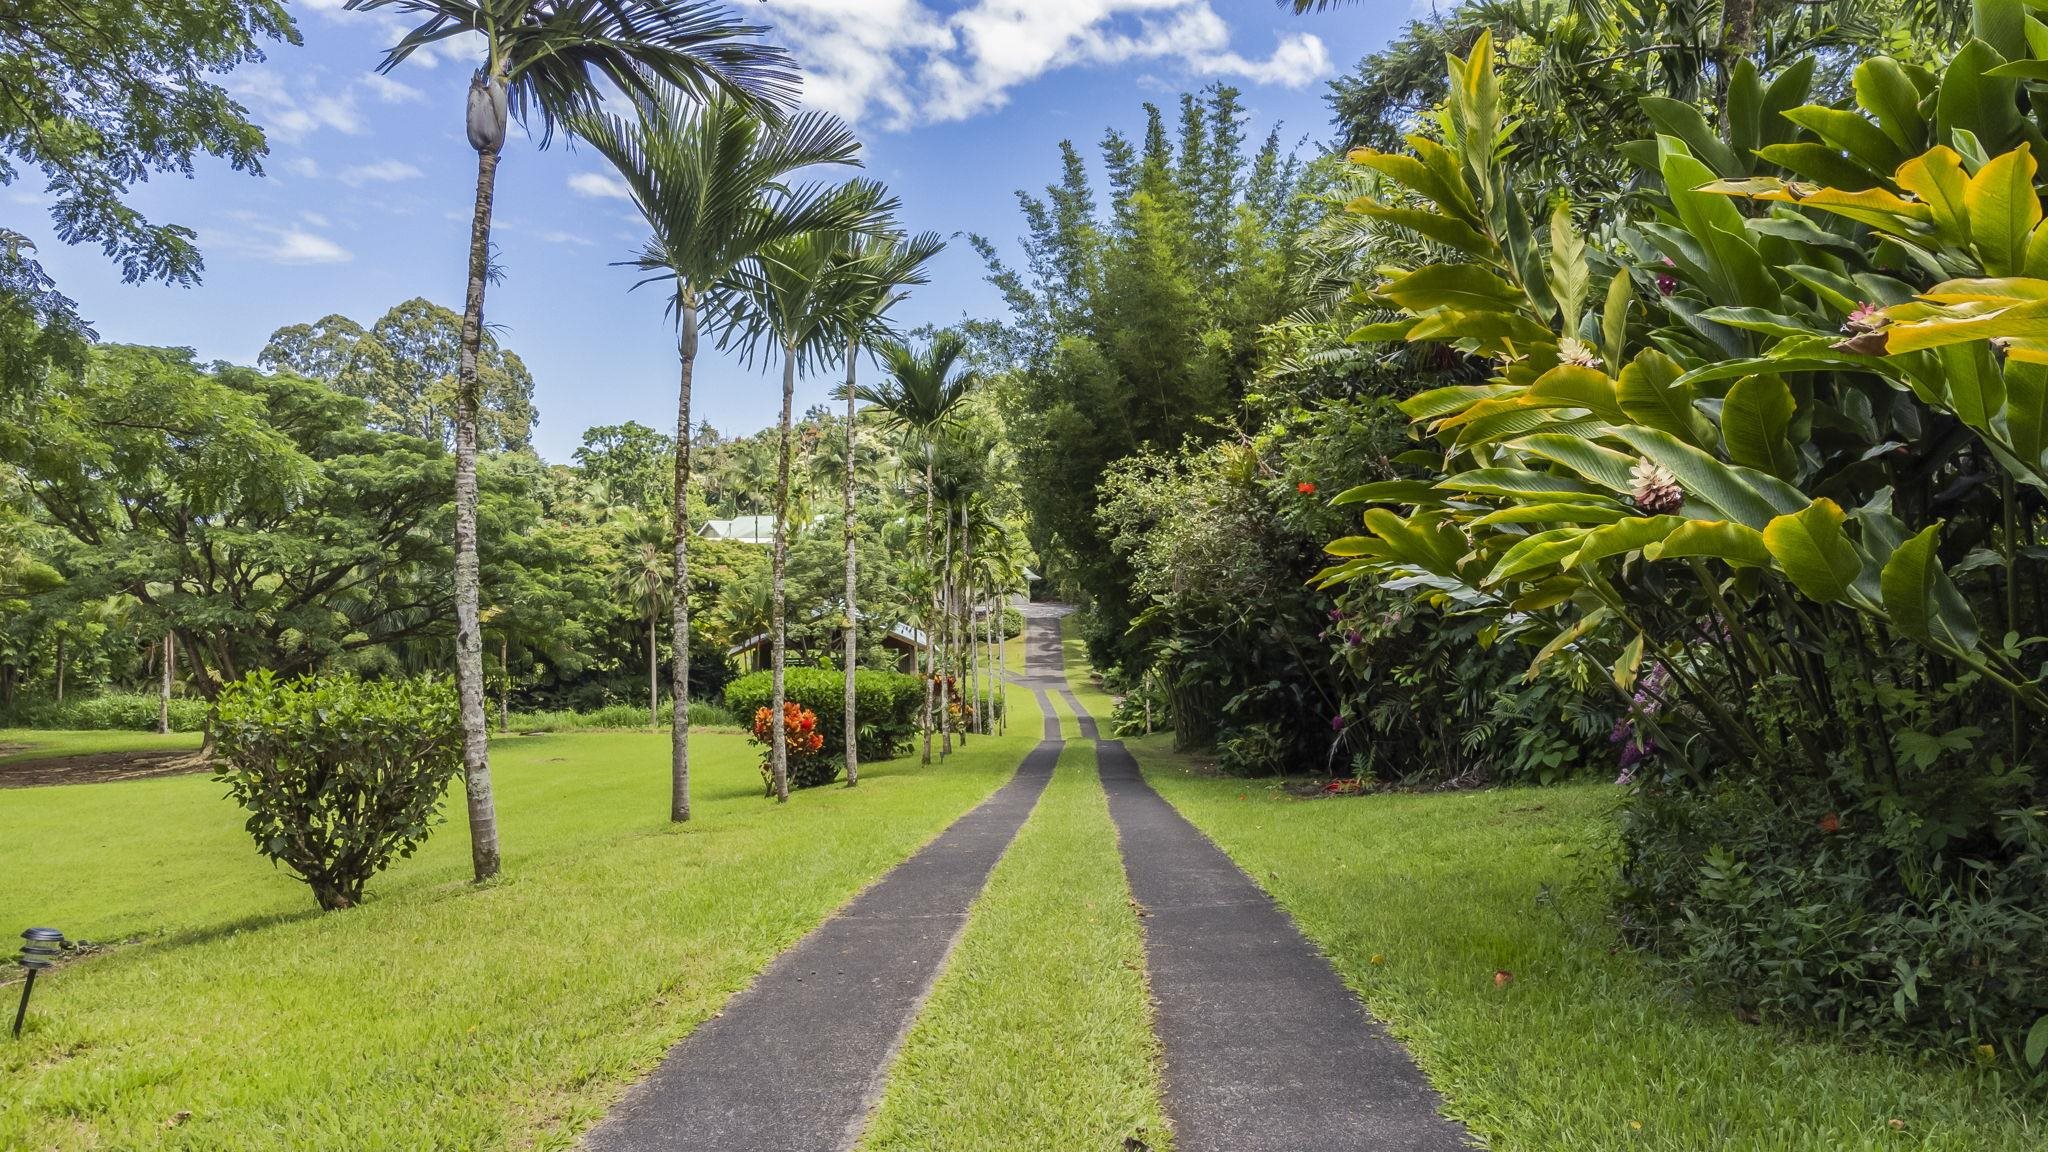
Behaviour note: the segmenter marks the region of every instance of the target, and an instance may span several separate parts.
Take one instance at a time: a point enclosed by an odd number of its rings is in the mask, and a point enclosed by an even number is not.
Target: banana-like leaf
[[[1953,651],[1968,653],[1978,647],[1979,631],[1969,607],[1941,567],[1935,548],[1939,525],[1932,525],[1898,546],[1881,572],[1882,607],[1894,629],[1916,640],[1948,646]]]
[[[1584,298],[1590,281],[1590,270],[1586,260],[1584,239],[1573,223],[1569,206],[1560,198],[1553,209],[1548,272],[1551,293],[1560,310],[1562,330],[1572,334],[1578,332]]]
[[[1715,559],[1736,567],[1769,567],[1772,557],[1760,531],[1745,525],[1719,520],[1689,520],[1670,533],[1661,543],[1648,546],[1644,553],[1652,560],[1692,558]]]
[[[1482,354],[1491,355],[1512,351],[1525,353],[1532,347],[1555,348],[1557,337],[1551,330],[1518,311],[1507,311],[1505,305],[1495,304],[1487,312],[1447,308],[1421,316],[1407,334],[1410,342],[1443,341],[1473,348]]]
[[[1422,313],[1440,309],[1482,313],[1516,310],[1526,301],[1521,292],[1485,268],[1471,264],[1440,264],[1426,266],[1403,275],[1382,289],[1383,294],[1411,312]]]
[[[1692,444],[1701,445],[1710,442],[1711,425],[1694,406],[1696,392],[1682,380],[1682,369],[1678,362],[1662,352],[1651,349],[1642,352],[1621,371],[1616,390],[1618,403],[1632,420]]]
[[[1727,465],[1695,447],[1653,428],[1633,426],[1615,429],[1615,437],[1632,446],[1646,458],[1670,471],[1677,479],[1688,503],[1699,503],[1722,517],[1760,530],[1779,516],[1805,509],[1809,501],[1796,487],[1765,473],[1744,467]]]
[[[1578,551],[1564,562],[1566,568],[1584,568],[1608,557],[1641,550],[1668,537],[1672,532],[1690,521],[1680,516],[1666,515],[1625,519],[1593,530],[1585,538]]]
[[[1937,349],[1948,408],[1967,426],[1980,431],[1990,431],[1992,418],[2005,408],[2005,378],[1987,341],[1946,345]]]
[[[1507,549],[1483,583],[1491,587],[1523,573],[1553,568],[1578,551],[1588,530],[1575,527],[1564,527],[1537,533],[1526,537]]]
[[[1789,387],[1777,376],[1757,375],[1739,378],[1724,399],[1720,420],[1724,447],[1730,459],[1740,465],[1755,468],[1786,480],[1796,479],[1799,458],[1787,434],[1796,411],[1796,402]]]
[[[1581,525],[1605,524],[1633,517],[1634,513],[1616,503],[1595,504],[1575,501],[1515,505],[1492,512],[1470,522],[1474,528],[1513,523],[1535,523]]]
[[[1602,312],[1602,339],[1603,353],[1609,366],[1622,363],[1625,357],[1627,342],[1627,324],[1629,312],[1634,300],[1634,292],[1629,270],[1624,267],[1616,272],[1609,285]]]
[[[1943,144],[1907,161],[1895,173],[1895,182],[1926,206],[1937,239],[1946,244],[1959,246],[1968,242],[1969,232],[1967,197],[1969,178],[1963,166],[1961,155]]]
[[[2048,340],[2048,300],[1997,308],[1985,313],[1956,308],[1941,309],[1930,314],[1911,305],[1899,306],[1899,313],[1909,317],[1884,329],[1888,354],[1896,356],[1907,352],[1981,340]]]
[[[1459,251],[1482,258],[1492,255],[1495,247],[1490,240],[1463,220],[1453,216],[1429,210],[1382,205],[1367,197],[1359,197],[1346,205],[1349,211],[1383,223],[1402,228]]]
[[[1416,479],[1393,479],[1366,483],[1347,489],[1331,501],[1332,506],[1397,503],[1405,504],[1436,503],[1440,499],[1432,481]]]
[[[1506,442],[1505,447],[1536,455],[1569,468],[1597,485],[1616,493],[1630,493],[1635,485],[1630,475],[1637,461],[1627,455],[1576,436],[1542,433]]]
[[[1612,669],[1613,680],[1617,688],[1624,692],[1632,692],[1639,672],[1644,653],[1646,637],[1639,631],[1625,648]]]
[[[1845,601],[1863,568],[1861,556],[1843,528],[1845,514],[1833,501],[1819,497],[1804,509],[1774,518],[1763,529],[1763,539],[1774,561],[1805,597],[1825,604]]]
[[[1325,545],[1325,551],[1330,555],[1343,558],[1383,557],[1389,555],[1385,542],[1374,537],[1358,536],[1349,536],[1336,539]]]
[[[1627,419],[1617,399],[1615,381],[1599,370],[1572,364],[1561,364],[1545,373],[1518,398],[1519,403],[1530,406],[1583,408],[1595,415],[1612,422],[1621,422]]]
[[[1828,144],[1877,172],[1892,172],[1906,159],[1906,153],[1880,127],[1855,112],[1818,105],[1808,105],[1787,111],[1786,118],[1810,130]]]
[[[2024,271],[2029,240],[2043,216],[2040,200],[2033,184],[2038,167],[2027,145],[2023,144],[2017,149],[1994,158],[1969,180],[1965,193],[1970,236],[1986,271],[1995,276],[2012,276]]]
[[[1911,79],[1897,62],[1887,57],[1873,57],[1858,65],[1853,77],[1853,88],[1857,103],[1874,118],[1878,126],[1901,152],[1908,155],[1917,154],[1926,146],[1927,122],[1919,107],[1921,95]]]
[[[2002,372],[2006,391],[2006,401],[1998,419],[1998,428],[2024,467],[2038,476],[2043,472],[2043,452],[2048,449],[2048,366],[2009,361]]]
[[[1552,499],[1569,498],[1597,495],[1597,489],[1574,478],[1549,473],[1509,468],[1481,468],[1446,477],[1437,483],[1436,488],[1441,491],[1519,498],[1530,497]]]
[[[1715,174],[1687,152],[1682,142],[1672,136],[1659,136],[1660,167],[1672,205],[1686,231],[1701,242],[1706,253],[1708,274],[1716,281],[1714,304],[1776,307],[1781,295],[1759,252],[1750,244],[1742,213],[1724,197],[1697,191],[1715,180]]]
[[[1440,512],[1422,512],[1406,519],[1384,508],[1370,508],[1363,514],[1366,527],[1388,545],[1388,557],[1440,576],[1459,580],[1459,566],[1467,550],[1465,538],[1459,530],[1447,522]]]
[[[1400,402],[1399,409],[1413,421],[1427,421],[1460,412],[1474,404],[1513,392],[1514,389],[1498,385],[1458,385],[1424,391]]]

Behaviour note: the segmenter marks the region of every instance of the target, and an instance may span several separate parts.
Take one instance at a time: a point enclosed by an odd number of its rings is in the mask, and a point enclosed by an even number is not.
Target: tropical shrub
[[[135,693],[108,693],[102,695],[68,700],[61,705],[48,701],[19,704],[0,721],[0,725],[48,729],[154,731],[159,717],[159,698],[154,695]],[[199,731],[205,727],[208,706],[202,698],[172,697],[168,711],[171,730],[179,732]]]
[[[825,741],[820,731],[816,713],[793,701],[785,701],[781,718],[786,748],[787,779],[791,788],[817,787],[830,783],[839,776],[841,762],[823,753]],[[751,730],[753,740],[765,749],[761,770],[765,795],[775,795],[772,748],[776,719],[772,707],[764,706],[756,710]]]
[[[1947,1050],[2017,1052],[2048,1005],[2040,976],[2002,944],[2048,917],[2048,895],[2037,883],[2044,687],[2027,651],[2043,642],[2048,586],[2037,530],[2048,500],[2048,246],[2034,156],[2048,141],[2025,110],[2048,68],[2029,45],[2048,44],[2048,29],[2013,0],[1981,0],[1972,38],[1939,73],[1875,57],[1854,69],[1853,104],[1807,104],[1811,60],[1766,81],[1745,64],[1734,68],[1721,123],[1675,100],[1644,102],[1662,134],[1633,153],[1662,191],[1653,212],[1584,231],[1568,203],[1523,186],[1506,151],[1489,38],[1452,64],[1443,117],[1405,153],[1354,152],[1392,190],[1354,205],[1359,212],[1427,238],[1431,256],[1368,290],[1394,318],[1355,337],[1441,346],[1484,370],[1484,381],[1427,391],[1402,404],[1430,449],[1406,475],[1353,488],[1337,502],[1366,505],[1363,534],[1334,541],[1326,586],[1366,580],[1539,636],[1532,673],[1560,661],[1597,675],[1629,717],[1615,732],[1637,793],[1625,827],[1619,901],[1632,939],[1670,958],[1703,990],[1735,995],[1765,1013]]]
[[[511,731],[525,733],[577,730],[614,730],[647,729],[650,716],[646,705],[612,704],[590,711],[515,711],[508,717]],[[739,722],[735,715],[718,704],[694,699],[689,703],[689,723],[694,727],[739,727]],[[657,713],[661,726],[666,727],[671,721],[671,711],[665,699]]]
[[[462,768],[457,696],[450,681],[434,677],[368,681],[345,675],[280,682],[266,669],[224,687],[217,704],[217,779],[229,786],[229,796],[251,812],[245,825],[262,853],[304,879],[322,909],[349,908],[361,901],[365,883],[395,857],[408,857],[428,837],[449,784]]]
[[[858,755],[863,760],[887,760],[908,746],[923,699],[922,680],[916,675],[861,668],[855,672]],[[785,700],[798,702],[816,714],[824,741],[823,756],[843,759],[844,705],[844,680],[841,672],[814,668],[787,668],[785,675]],[[772,690],[771,673],[765,671],[745,674],[726,686],[725,705],[732,714],[752,717],[771,702]]]

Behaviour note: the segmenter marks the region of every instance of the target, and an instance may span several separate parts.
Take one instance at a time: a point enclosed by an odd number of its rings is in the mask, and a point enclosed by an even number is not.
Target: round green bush
[[[868,669],[856,670],[857,751],[862,760],[883,760],[895,756],[911,739],[923,697],[923,682],[915,675]],[[820,758],[843,761],[844,703],[844,674],[835,670],[800,667],[785,670],[785,698],[812,710],[818,718],[818,730],[826,742]],[[751,724],[756,711],[770,704],[772,693],[771,673],[763,670],[740,677],[726,686],[726,707],[745,724]]]

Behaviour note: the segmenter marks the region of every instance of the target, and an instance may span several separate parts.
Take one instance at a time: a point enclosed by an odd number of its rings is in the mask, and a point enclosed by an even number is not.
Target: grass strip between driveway
[[[1131,904],[1112,824],[1096,774],[1093,744],[1069,742],[1039,806],[993,874],[962,939],[904,1047],[874,1121],[859,1146],[862,1152],[1018,1152],[1121,1148],[1134,1135],[1157,1151],[1170,1144],[1161,1111],[1158,1048],[1151,1032],[1141,929]]]

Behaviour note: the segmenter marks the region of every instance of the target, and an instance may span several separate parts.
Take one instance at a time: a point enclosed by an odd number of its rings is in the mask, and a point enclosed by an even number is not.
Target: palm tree
[[[925,505],[924,556],[926,567],[936,576],[938,568],[934,514],[934,467],[938,435],[961,418],[964,400],[980,379],[978,372],[961,364],[968,351],[965,338],[950,329],[934,335],[922,352],[900,341],[886,341],[877,346],[877,354],[888,376],[880,387],[860,387],[858,397],[885,412],[889,425],[905,434],[907,447],[923,452]],[[936,627],[940,616],[940,586],[934,578],[926,640],[927,678],[923,716],[924,730],[923,763],[931,762]]]
[[[730,281],[736,270],[770,244],[820,229],[846,227],[865,221],[865,208],[837,187],[820,182],[791,187],[786,181],[797,171],[816,165],[857,165],[858,141],[843,123],[823,113],[804,113],[776,123],[765,122],[739,101],[720,97],[694,107],[672,94],[659,101],[642,101],[631,121],[620,116],[582,117],[572,122],[577,133],[616,167],[651,232],[641,251],[626,264],[671,287],[670,310],[678,325],[680,372],[671,523],[675,588],[687,589],[690,529],[687,499],[695,446],[691,416],[694,368],[702,324],[722,325],[730,319]],[[691,811],[688,724],[690,619],[687,595],[672,600],[672,821],[688,821]]]
[[[543,148],[561,120],[596,109],[604,81],[638,98],[654,98],[665,85],[702,99],[721,93],[769,116],[795,95],[798,75],[784,50],[745,39],[763,30],[730,18],[723,5],[695,0],[348,0],[348,10],[392,9],[425,18],[383,56],[377,71],[386,74],[423,48],[471,33],[483,38],[484,62],[472,76],[467,100],[466,135],[478,158],[456,392],[455,549],[456,649],[473,872],[479,882],[498,873],[499,851],[488,755],[479,610],[479,563],[476,544],[478,367],[486,280],[490,277],[490,233],[496,170],[510,119],[530,128],[537,119]]]
[[[843,519],[845,575],[844,678],[844,739],[847,787],[858,786],[856,661],[857,657],[857,524],[856,515],[857,391],[856,370],[864,341],[889,335],[886,313],[908,293],[904,289],[929,282],[928,265],[945,246],[938,234],[926,232],[906,241],[897,236],[882,236],[869,240],[857,239],[848,249],[848,259],[868,265],[860,280],[861,294],[848,302],[851,321],[845,354],[846,380],[845,466],[843,480]]]
[[[642,612],[647,628],[647,645],[650,703],[650,728],[659,729],[659,684],[658,633],[660,610],[669,596],[669,563],[662,525],[655,521],[641,520],[626,533],[630,554],[627,563],[619,574],[619,587]]]
[[[897,206],[876,183],[856,180],[841,190],[849,203],[865,206],[865,225],[856,229],[808,232],[767,246],[745,266],[737,281],[745,322],[734,331],[749,360],[772,344],[782,355],[783,370],[773,515],[775,520],[771,570],[774,616],[771,652],[771,715],[780,717],[785,703],[786,639],[786,575],[794,389],[799,367],[820,367],[829,354],[844,344],[855,322],[853,304],[867,296],[869,268],[847,255],[857,236],[876,234]],[[787,736],[779,723],[772,726],[772,777],[778,802],[787,802]]]

